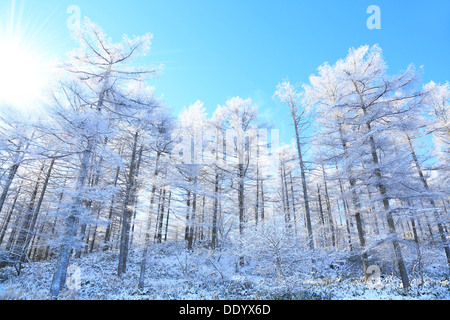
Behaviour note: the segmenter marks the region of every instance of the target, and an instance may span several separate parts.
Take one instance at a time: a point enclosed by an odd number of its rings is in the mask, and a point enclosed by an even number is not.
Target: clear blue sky
[[[198,100],[202,100],[210,113],[220,104],[233,96],[250,97],[259,105],[263,115],[275,123],[285,141],[292,137],[289,115],[286,109],[272,100],[277,83],[287,77],[294,82],[307,82],[309,77],[325,60],[331,63],[346,56],[349,48],[367,44],[379,44],[382,48],[392,74],[412,63],[425,68],[424,81],[444,82],[450,79],[450,0],[413,1],[349,0],[345,1],[257,0],[129,0],[125,1],[87,0],[16,0],[15,27],[47,55],[60,55],[74,46],[65,23],[69,16],[66,12],[68,5],[78,5],[82,15],[101,25],[107,34],[119,41],[122,34],[138,35],[150,32],[154,34],[153,48],[146,62],[164,62],[165,68],[160,77],[151,81],[159,94],[164,94],[164,99],[176,112]],[[369,30],[366,26],[368,5],[376,4],[381,8],[382,30]],[[11,0],[0,0],[0,25],[4,30],[10,19]]]

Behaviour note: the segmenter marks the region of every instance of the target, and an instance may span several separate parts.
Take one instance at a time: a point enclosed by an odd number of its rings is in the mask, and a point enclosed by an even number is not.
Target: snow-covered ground
[[[178,244],[165,244],[158,246],[154,246],[148,260],[145,290],[138,290],[140,250],[131,251],[126,275],[121,278],[116,277],[117,259],[118,254],[114,252],[96,253],[84,256],[79,260],[71,260],[72,264],[80,268],[81,289],[77,290],[67,290],[62,293],[61,299],[98,300],[286,300],[384,300],[411,299],[444,300],[450,299],[450,282],[443,263],[440,268],[430,263],[424,268],[423,283],[418,273],[412,274],[412,286],[407,295],[402,291],[400,278],[388,272],[382,272],[378,283],[369,286],[358,273],[358,266],[349,258],[342,257],[339,265],[329,262],[337,258],[328,252],[318,252],[315,262],[289,261],[285,258],[281,275],[275,271],[274,265],[268,260],[247,257],[247,264],[238,270],[235,255],[226,250],[214,252],[199,249],[193,253],[188,253]],[[49,298],[49,289],[56,262],[45,262],[28,265],[18,278],[13,267],[0,269],[0,299],[25,299],[40,300]]]

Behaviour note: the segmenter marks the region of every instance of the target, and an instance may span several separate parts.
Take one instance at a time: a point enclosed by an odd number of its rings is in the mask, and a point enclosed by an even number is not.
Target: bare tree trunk
[[[324,211],[323,212],[322,198],[320,190],[320,186],[318,183],[317,188],[317,192],[318,202],[317,200],[318,206],[318,210],[320,218],[322,225],[322,232],[323,241],[324,241],[323,245],[325,245],[327,241],[325,226]]]
[[[10,169],[1,195],[0,196],[0,213],[1,213],[9,191],[9,189],[14,179],[22,160],[23,160],[24,156],[24,155],[21,151],[21,147],[20,144],[17,150],[17,155],[15,159],[13,164]],[[28,144],[26,148],[25,150],[29,149],[28,148]]]
[[[89,251],[89,253],[93,253],[94,248],[95,246],[95,242],[97,237],[97,233],[98,225],[96,224],[95,223],[94,228],[93,235],[90,246]],[[100,219],[101,207],[99,207],[98,209],[97,218],[97,222]]]
[[[172,192],[170,190],[169,195],[169,197],[167,209],[166,225],[165,232],[164,241],[167,242],[168,238],[169,219],[170,215],[170,209],[172,196]]]
[[[374,173],[378,180],[378,184],[377,187],[381,195],[384,208],[390,233],[393,238],[392,241],[397,262],[404,289],[407,290],[410,286],[410,284],[399,243],[397,239],[397,234],[395,224],[390,206],[386,188],[382,182],[382,173],[379,167],[379,159],[376,150],[375,141],[373,136],[370,136],[369,139],[373,162],[375,166]],[[367,123],[367,128],[370,133],[371,131],[371,127],[370,123]]]
[[[185,236],[185,241],[188,242],[189,240],[190,229],[191,211],[191,193],[188,189],[187,193],[187,197],[186,206],[187,206],[186,217]]]
[[[44,260],[48,260],[47,259],[51,254],[51,246],[49,245],[47,245],[44,256]],[[62,191],[59,196],[59,199],[57,208],[56,212],[59,212],[61,208],[61,204],[64,194]],[[56,225],[58,221],[58,220],[55,216],[51,231],[51,235],[55,235]],[[66,181],[65,179],[63,186],[64,189],[66,185]]]
[[[40,251],[39,248],[42,239],[41,235],[43,234],[45,226],[47,222],[46,220],[40,227],[37,235],[34,235],[33,238],[32,244],[30,245],[30,249],[28,255],[31,259],[33,261],[41,261],[42,252],[42,248]]]
[[[27,210],[22,222],[20,228],[17,238],[15,242],[14,249],[12,253],[12,259],[19,264],[18,272],[20,275],[21,266],[21,262],[24,257],[23,256],[24,251],[23,250],[25,247],[28,235],[30,231],[31,225],[33,218],[33,212],[40,184],[41,177],[41,173],[44,169],[43,165],[41,169],[40,168],[38,179],[33,190],[30,201],[28,204]]]
[[[347,237],[350,251],[353,251],[353,246],[352,241],[350,224],[349,219],[349,210],[347,201],[345,196],[344,187],[341,179],[339,177],[338,181],[340,189],[340,193],[342,198],[342,202],[345,218],[347,234]],[[335,166],[336,170],[338,170],[338,166],[337,162],[335,162]],[[339,205],[339,201],[337,201],[338,207]],[[343,138],[342,134],[341,136],[341,140]],[[347,144],[343,144],[344,147]],[[334,155],[334,151],[333,149],[333,153]]]
[[[17,210],[17,214],[15,216],[14,223],[13,221],[11,230],[12,229],[9,235],[7,244],[6,249],[6,251],[11,252],[14,248],[14,244],[16,239],[16,235],[20,227],[22,219],[22,215],[25,205],[21,204],[19,210]]]
[[[264,185],[264,181],[261,181],[261,221],[264,222],[265,220],[265,200]]]
[[[84,249],[81,247],[77,249],[75,254],[75,258],[80,258],[83,251],[86,255],[88,252],[91,226],[89,224],[89,231],[86,237],[86,232],[88,224],[82,221],[81,226],[80,237],[80,241],[85,241]],[[101,157],[97,164],[97,168],[96,173],[92,175],[89,185],[92,187],[98,186],[100,179],[101,174],[99,169],[103,161],[103,157]],[[92,200],[88,200],[86,206],[89,212],[89,215],[92,215],[92,211],[95,211],[98,206],[101,205],[96,202]]]
[[[37,218],[38,218],[43,201],[48,185],[52,172],[54,166],[55,160],[52,160],[50,164],[49,168],[46,174],[45,180],[36,206],[33,213],[32,218],[27,235],[27,237],[24,244],[22,249],[21,260],[23,260],[23,256],[26,252],[30,243],[32,236],[33,238],[34,231],[36,227]]]
[[[160,220],[161,214],[160,216],[161,206],[162,197],[161,193],[161,189],[159,189],[158,192],[158,205],[156,213],[156,219],[154,235],[154,243],[158,243],[158,236],[159,230]]]
[[[144,248],[142,253],[142,257],[140,265],[140,275],[139,279],[138,288],[142,290],[145,286],[146,263],[147,259],[148,251],[149,245],[150,247],[151,237],[150,233],[151,229],[151,220],[153,211],[154,201],[156,191],[156,187],[155,184],[152,188],[152,190],[150,202],[150,209],[147,221],[147,223],[145,235],[145,241]],[[155,172],[155,177],[157,174],[155,170]]]
[[[1,231],[0,234],[0,245],[1,245],[8,229],[9,223],[11,219],[13,213],[16,206],[17,201],[20,195],[21,190],[22,186],[19,186],[19,188],[17,192],[10,209],[9,210],[2,225]]]
[[[197,201],[197,195],[195,192],[193,195],[192,205],[192,209],[191,214],[189,227],[188,246],[188,250],[192,250],[193,249],[194,239],[194,233],[196,221]]]
[[[66,223],[63,242],[60,249],[60,253],[56,271],[53,276],[50,291],[50,293],[53,299],[57,299],[61,290],[64,288],[70,260],[70,255],[76,239],[77,223],[77,219],[81,210],[83,199],[83,190],[86,184],[89,168],[89,164],[91,161],[93,149],[93,142],[89,139],[87,149],[84,150],[81,163],[76,189],[78,192],[74,200],[70,210],[69,215],[66,220]]]
[[[245,209],[244,198],[245,194],[244,181],[244,164],[239,164],[239,178],[238,195],[239,217],[239,232],[241,240],[242,240],[244,232],[245,224]],[[244,266],[244,257],[240,256],[239,260],[239,264],[241,267]]]
[[[160,193],[161,196],[160,201],[159,216],[158,220],[157,233],[157,243],[162,243],[162,232],[164,220],[165,204],[165,199],[166,191],[164,188],[161,195],[161,190]]]
[[[312,226],[311,219],[311,214],[310,210],[308,192],[306,180],[306,169],[304,163],[301,145],[300,137],[300,133],[298,124],[298,120],[295,112],[291,112],[294,120],[295,131],[297,144],[297,148],[301,173],[302,188],[304,201],[305,211],[306,222],[308,234],[308,244],[311,250],[314,250],[314,243]]]
[[[134,203],[134,210],[132,218],[132,223],[131,234],[130,245],[134,244],[133,243],[134,234],[135,230],[135,221],[137,213],[137,208],[136,189],[133,193],[133,196],[132,203]],[[138,158],[135,173],[135,179],[136,181],[140,173],[140,169],[142,160],[143,150],[143,145],[141,145],[138,155]],[[134,182],[135,188],[136,188],[138,183],[137,181]]]
[[[113,195],[111,201],[109,208],[108,222],[105,234],[104,241],[104,245],[103,250],[105,251],[109,249],[110,248],[110,244],[109,244],[111,237],[112,222],[114,207],[115,199],[115,195]],[[114,187],[117,187],[118,180],[120,172],[120,166],[118,166],[116,170],[116,173],[114,183]]]
[[[279,170],[280,174],[279,179],[280,179],[281,193],[281,201],[284,214],[285,232],[287,235],[289,230],[288,223],[288,207],[286,193],[284,180],[283,171],[283,164],[280,160]]]
[[[333,247],[336,247],[336,236],[333,218],[331,210],[331,205],[329,197],[327,179],[327,177],[323,163],[321,163],[323,176],[324,181],[325,197],[326,205],[328,216],[331,234],[332,243]]]
[[[8,192],[17,171],[20,165],[21,164],[14,164],[11,168],[8,175],[5,186],[4,185],[3,191],[0,197],[0,213],[3,208],[3,206],[7,197]]]
[[[140,265],[140,273],[138,287],[141,291],[145,286],[146,262],[147,261],[148,249],[150,245],[151,239],[150,233],[151,229],[151,220],[153,212],[153,208],[155,200],[156,186],[156,181],[154,182],[151,193],[150,203],[150,207],[145,234],[145,239],[144,248],[142,253],[142,257]],[[153,176],[155,180],[159,174],[159,164],[161,153],[158,152],[156,157],[155,170]]]
[[[213,250],[217,247],[218,229],[218,216],[219,198],[218,200],[219,194],[219,175],[216,168],[215,180],[214,185],[214,195],[215,193],[213,209],[212,225],[211,246]]]
[[[294,190],[294,186],[292,172],[290,172],[290,182],[291,192],[293,213],[294,227],[294,231],[296,236],[298,232],[297,229],[297,224],[296,207]]]
[[[423,273],[422,262],[422,256],[420,248],[420,244],[417,232],[416,223],[415,225],[415,220],[412,216],[410,220],[411,222],[414,239],[415,244],[416,242],[417,252],[418,264],[419,270],[421,277],[421,285],[425,284],[424,283]]]
[[[130,163],[130,167],[124,203],[123,215],[122,220],[122,228],[120,242],[120,247],[118,269],[118,277],[122,276],[126,271],[127,262],[129,246],[130,222],[131,216],[133,212],[131,208],[134,197],[136,177],[135,176],[136,169],[137,147],[139,135],[140,133],[136,132],[134,139],[131,162]]]
[[[282,176],[283,180],[282,182],[284,185],[285,194],[286,200],[286,225],[289,232],[290,234],[292,227],[291,217],[291,213],[288,188],[286,172],[285,168],[285,164],[283,167],[283,172]]]
[[[257,163],[257,167],[256,182],[256,191],[255,210],[255,225],[258,226],[259,219],[259,215],[260,197],[260,193],[259,168],[259,163]]]
[[[438,213],[436,204],[433,198],[430,198],[430,203],[433,209],[434,209],[434,213],[437,224],[440,237],[443,244],[448,264],[450,265],[450,248],[447,242],[447,236],[445,228]],[[430,191],[430,189],[423,173],[419,162],[416,154],[413,147],[412,142],[408,134],[405,134],[410,147],[410,151],[414,161],[418,174],[423,185],[426,191]]]
[[[363,227],[363,223],[360,211],[361,211],[361,205],[357,194],[355,189],[356,187],[356,181],[353,177],[352,169],[349,169],[347,173],[350,186],[351,186],[352,196],[352,202],[355,209],[355,220],[357,228],[359,241],[361,249],[361,254],[363,266],[364,274],[367,281],[367,277],[368,259],[368,255],[365,249],[366,244],[364,231]],[[339,125],[339,131],[341,143],[343,148],[345,157],[347,157],[347,142],[344,137],[343,131],[341,125]]]

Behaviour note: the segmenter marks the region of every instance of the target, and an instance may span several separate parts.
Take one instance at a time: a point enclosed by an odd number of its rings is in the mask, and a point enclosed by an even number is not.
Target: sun
[[[46,84],[46,78],[43,64],[38,55],[32,53],[31,50],[12,41],[0,41],[0,104],[6,104],[17,108],[26,109],[32,108],[42,98],[43,90]]]

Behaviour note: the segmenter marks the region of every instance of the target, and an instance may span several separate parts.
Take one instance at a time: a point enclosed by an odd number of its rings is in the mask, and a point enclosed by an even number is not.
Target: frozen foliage
[[[289,144],[279,144],[276,132],[260,119],[258,106],[250,99],[232,97],[208,114],[208,106],[199,100],[174,117],[149,82],[160,66],[139,65],[139,58],[146,56],[151,48],[152,35],[124,37],[116,43],[87,18],[73,34],[78,47],[69,54],[51,88],[44,114],[35,118],[22,117],[8,108],[0,110],[0,298],[7,299],[411,299],[449,299],[449,276],[450,248],[448,243],[449,209],[449,84],[420,84],[420,73],[412,65],[395,75],[389,74],[380,46],[364,46],[351,50],[333,65],[326,63],[303,85],[282,81],[273,97],[290,110],[294,137]]]
[[[450,285],[442,266],[442,257],[431,247],[423,264],[427,266],[427,275],[422,283],[417,273],[412,279],[412,288],[407,295],[399,287],[400,280],[388,265],[382,267],[381,282],[375,287],[369,287],[361,277],[353,254],[322,251],[317,253],[315,261],[311,262],[306,252],[296,251],[283,245],[279,253],[281,261],[282,275],[277,273],[273,254],[274,246],[265,251],[260,248],[249,249],[253,254],[245,267],[236,273],[237,258],[233,247],[214,252],[206,249],[188,253],[181,244],[173,243],[152,246],[150,250],[146,280],[147,285],[140,291],[136,286],[139,279],[139,253],[133,250],[130,253],[129,270],[125,276],[118,278],[115,271],[118,252],[95,253],[80,259],[74,259],[72,263],[81,268],[81,290],[66,290],[62,292],[61,299],[102,300],[197,300],[222,300],[226,299],[239,300],[269,300],[284,299],[291,300],[400,299],[450,299]],[[48,291],[55,262],[31,263],[18,278],[10,267],[2,269],[0,275],[0,299],[48,299]],[[272,236],[262,235],[267,238]]]

